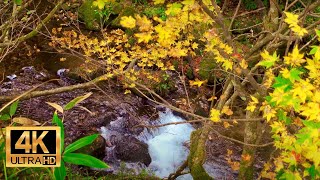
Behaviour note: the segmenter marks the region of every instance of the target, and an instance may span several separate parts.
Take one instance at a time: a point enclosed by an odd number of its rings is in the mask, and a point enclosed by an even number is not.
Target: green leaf
[[[269,54],[267,51],[264,51],[261,55],[263,58],[263,60],[258,63],[258,65],[265,66],[267,68],[273,67],[272,66],[276,63],[274,62],[278,61],[278,57],[275,51],[272,56],[270,55]]]
[[[15,102],[11,104],[9,113],[11,117],[15,114],[19,103],[18,99],[16,102],[15,100]]]
[[[317,129],[320,129],[320,122],[317,122],[304,120],[303,123],[306,127]]]
[[[72,108],[77,104],[88,98],[88,97],[92,95],[92,92],[88,93],[86,95],[77,97],[72,100],[66,105],[65,105],[64,109],[67,110],[68,110]]]
[[[320,30],[316,30],[316,33],[319,38],[320,36]]]
[[[107,2],[106,0],[97,0],[93,2],[93,5],[98,7],[100,10],[104,8]]]
[[[72,164],[88,166],[94,168],[109,168],[109,166],[104,162],[92,156],[84,154],[78,153],[66,153],[68,154],[64,154],[63,159],[65,161]]]
[[[60,134],[61,140],[61,147],[60,145],[61,149],[61,153],[64,148],[64,126],[62,121],[58,116],[57,111],[55,111],[53,117],[52,123],[55,125],[59,126],[61,130]]]
[[[301,145],[302,144],[306,141],[306,140],[311,138],[310,134],[296,134],[297,139],[297,143]]]
[[[275,62],[271,61],[260,61],[258,65],[265,66],[263,67],[269,68],[273,66]]]
[[[284,90],[285,92],[291,89],[292,89],[292,84],[290,80],[285,78],[283,78],[279,76],[277,77],[275,77],[275,83],[271,86],[274,88],[284,88]]]
[[[281,177],[285,172],[283,168],[281,169],[277,172],[276,179],[280,179]]]
[[[312,48],[309,53],[309,55],[311,55],[315,54],[318,50],[318,46],[311,46]]]
[[[270,96],[266,96],[265,98],[268,103],[271,107],[275,107],[276,106],[276,102],[270,100],[273,98]]]
[[[92,134],[94,135],[87,136],[82,138],[78,140],[66,147],[65,152],[64,150],[65,155],[66,153],[70,153],[75,151],[94,142],[94,140],[100,135],[98,134]]]
[[[61,160],[61,166],[59,167],[55,167],[54,170],[54,176],[56,180],[64,180],[66,176],[66,170],[65,165],[63,160]]]
[[[316,169],[314,164],[309,168],[307,168],[308,171],[310,175],[312,180],[315,180],[318,175],[319,177],[320,173],[317,169]]]
[[[10,115],[6,114],[2,114],[4,115],[0,115],[0,120],[7,121],[5,120],[10,120],[11,119]]]
[[[6,153],[5,149],[4,151],[5,146],[5,142],[0,142],[0,159],[4,159],[6,156],[5,152]]]
[[[292,68],[290,71],[290,80],[293,80],[294,83],[294,80],[300,80],[300,76],[298,75],[302,74],[302,72],[295,68]]]
[[[183,4],[178,3],[175,3],[167,5],[167,10],[164,12],[168,15],[175,16],[177,14],[181,11],[182,5]]]
[[[22,4],[22,0],[14,0],[14,3],[20,6]]]
[[[286,113],[283,109],[279,109],[277,112],[277,117],[278,117],[280,121],[284,121],[287,125],[291,123],[291,119],[288,117],[287,117]]]

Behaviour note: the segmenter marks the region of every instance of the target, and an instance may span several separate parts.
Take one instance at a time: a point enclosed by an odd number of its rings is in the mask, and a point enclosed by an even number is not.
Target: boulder
[[[128,135],[124,136],[123,136],[120,141],[116,142],[115,153],[116,157],[121,160],[123,161],[130,162],[141,162],[147,166],[151,163],[151,159],[150,155],[148,151],[148,145],[145,143],[140,141],[136,138],[132,136]]]
[[[98,7],[94,6],[93,4],[94,0],[85,0],[81,6],[79,8],[78,13],[79,17],[83,22],[84,20],[85,25],[88,30],[98,30],[99,28],[99,27],[101,16],[100,16]]]

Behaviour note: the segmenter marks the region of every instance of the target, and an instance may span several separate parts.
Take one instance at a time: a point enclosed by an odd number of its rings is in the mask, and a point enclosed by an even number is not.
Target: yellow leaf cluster
[[[121,16],[120,23],[123,27],[130,28],[130,29],[135,28],[136,24],[136,20],[131,16],[127,17],[129,16],[123,16],[122,18]]]
[[[210,110],[210,119],[214,122],[219,122],[220,120],[220,111],[218,110],[213,108],[213,109]]]
[[[165,0],[153,0],[153,3],[156,4],[161,4],[165,3]]]
[[[299,51],[298,47],[296,46],[295,46],[292,52],[293,53],[289,53],[288,56],[284,57],[284,62],[289,65],[295,66],[299,66],[306,61],[304,58],[304,54],[300,54]]]
[[[207,80],[201,81],[198,79],[197,79],[194,81],[191,80],[189,81],[191,86],[196,86],[200,87],[202,85],[207,82]]]
[[[234,113],[233,112],[229,107],[230,106],[224,106],[221,111],[221,113],[225,114],[229,116],[230,116]]]
[[[286,16],[285,21],[285,22],[289,24],[289,26],[293,32],[295,32],[298,36],[302,37],[303,35],[308,33],[308,31],[304,28],[303,28],[298,25],[299,22],[298,17],[299,19],[299,15],[296,15],[289,12],[284,12]]]
[[[248,104],[246,110],[248,110],[252,112],[254,112],[254,110],[255,110],[257,105],[259,102],[257,98],[253,96],[250,96],[251,100]]]
[[[264,104],[264,106],[263,104],[260,108],[260,111],[264,112],[263,113],[263,117],[266,118],[267,122],[268,122],[272,119],[270,118],[276,117],[276,111],[269,105]]]

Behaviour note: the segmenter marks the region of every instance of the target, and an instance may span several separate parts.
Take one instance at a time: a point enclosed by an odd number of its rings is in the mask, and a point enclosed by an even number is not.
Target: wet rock
[[[117,158],[123,161],[132,162],[141,162],[147,166],[151,163],[151,158],[148,151],[148,145],[140,141],[136,138],[132,136],[128,135],[129,136],[123,136],[120,141],[117,142],[115,148],[115,154]]]

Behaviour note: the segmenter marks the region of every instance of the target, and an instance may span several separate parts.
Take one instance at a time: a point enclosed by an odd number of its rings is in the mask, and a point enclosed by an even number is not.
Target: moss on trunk
[[[240,180],[249,180],[254,179],[254,166],[253,168],[255,158],[256,148],[257,147],[246,145],[243,148],[242,156],[245,157],[251,157],[247,159],[242,159],[240,164],[239,177]],[[263,133],[261,133],[261,123],[259,122],[246,122],[245,124],[244,137],[244,142],[248,144],[258,144]],[[248,119],[258,117],[259,113],[259,107],[261,106],[257,106],[254,112],[248,111],[246,113],[246,118]]]
[[[205,170],[202,165],[203,165],[206,159],[206,152],[204,148],[205,148],[205,144],[206,138],[200,138],[200,137],[202,134],[206,129],[207,128],[203,129],[200,129],[192,132],[191,136],[191,140],[190,153],[188,159],[188,166],[190,169],[193,179],[198,180],[209,180],[213,179],[213,178],[209,176]]]

